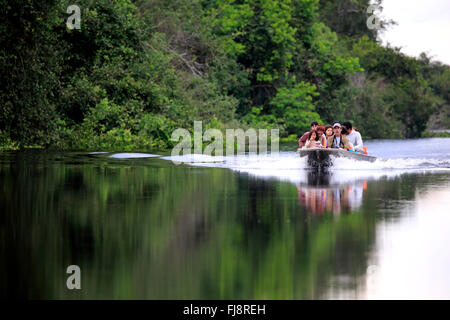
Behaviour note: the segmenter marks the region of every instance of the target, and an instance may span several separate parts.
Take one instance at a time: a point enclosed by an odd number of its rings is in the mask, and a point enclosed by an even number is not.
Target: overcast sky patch
[[[399,24],[391,27],[380,36],[384,46],[389,42],[393,46],[398,47],[402,47],[402,52],[411,56],[418,57],[420,53],[425,52],[437,60],[450,65],[450,0],[384,0],[382,16],[395,21]]]

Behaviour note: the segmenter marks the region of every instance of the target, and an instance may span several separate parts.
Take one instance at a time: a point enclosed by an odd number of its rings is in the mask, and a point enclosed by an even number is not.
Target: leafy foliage
[[[311,121],[316,121],[320,122],[320,116],[315,111],[315,107],[313,103],[313,97],[318,96],[315,86],[304,82],[296,83],[295,77],[288,80],[288,86],[279,89],[275,97],[270,102],[275,117],[279,120],[287,132],[299,132],[310,125]]]
[[[80,30],[68,30],[66,25],[68,1],[17,0],[13,2],[0,0],[0,10],[4,18],[0,24],[0,144],[5,148],[17,148],[32,145],[65,149],[109,149],[166,148],[171,146],[170,136],[175,127],[192,128],[193,120],[203,120],[205,127],[279,127],[284,138],[308,129],[311,120],[331,121],[352,119],[365,137],[419,137],[430,122],[446,126],[444,109],[450,104],[450,68],[423,55],[418,59],[404,56],[398,48],[382,47],[376,41],[377,33],[366,28],[368,0],[327,1],[323,0],[198,0],[188,1],[166,0],[79,0],[82,20]],[[382,21],[383,28],[393,22]]]

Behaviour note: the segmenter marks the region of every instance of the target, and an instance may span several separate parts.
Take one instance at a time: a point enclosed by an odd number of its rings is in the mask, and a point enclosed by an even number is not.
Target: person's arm
[[[327,140],[323,135],[321,138],[321,147],[326,148],[327,146]]]
[[[299,146],[301,149],[304,145],[305,146],[308,136],[308,133],[310,132],[305,132],[307,133],[304,133],[302,137],[299,140]]]
[[[332,137],[327,137],[326,148],[332,148],[333,141]]]
[[[307,147],[305,148],[310,148],[311,142],[311,140],[307,140],[305,146]]]
[[[363,147],[364,146],[363,143],[362,138],[360,133],[355,131],[356,141],[355,140],[354,150],[357,151],[364,152]]]
[[[348,150],[353,150],[354,152],[355,149],[352,143],[348,142]]]
[[[353,145],[349,142],[347,138],[341,137],[342,143],[343,141],[344,149],[349,150],[349,149],[353,150]]]

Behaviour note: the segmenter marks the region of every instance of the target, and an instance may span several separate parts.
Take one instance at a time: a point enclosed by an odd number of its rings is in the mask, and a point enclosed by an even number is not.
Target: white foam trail
[[[276,155],[253,155],[231,156],[210,156],[198,154],[191,154],[179,156],[172,156],[162,157],[162,159],[184,163],[197,166],[222,167],[239,170],[248,169],[278,169],[282,170],[289,169],[307,169],[306,158],[300,158],[295,152],[281,152]],[[375,170],[398,169],[430,169],[435,168],[450,169],[450,159],[428,159],[406,158],[386,159],[378,158],[374,163],[344,158],[338,158],[334,160],[334,165],[330,170]]]
[[[223,162],[225,161],[225,157],[221,156],[212,156],[200,154],[186,154],[188,155],[160,157],[162,159],[180,163],[194,163],[198,164],[211,163]]]
[[[302,183],[307,181],[308,174],[306,158],[300,158],[296,152],[281,152],[276,155],[255,155],[233,156],[224,156],[218,157],[193,154],[183,156],[171,157],[163,157],[162,159],[180,162],[195,166],[225,168],[259,177],[270,178],[298,183]],[[384,159],[378,158],[374,163],[344,158],[339,158],[334,161],[335,165],[328,170],[332,173],[330,179],[330,183],[345,183],[357,181],[363,179],[379,179],[383,177],[392,178],[407,172],[445,171],[450,172],[450,161],[443,159],[415,159],[411,158],[401,159]]]
[[[159,157],[159,155],[150,154],[140,153],[119,153],[111,155],[108,157],[119,159],[127,159],[142,158]]]
[[[450,169],[450,160],[440,159],[428,159],[408,158],[404,158],[388,159],[378,158],[374,163],[344,158],[338,158],[334,163],[333,169],[338,170],[346,169],[357,170],[375,170],[398,169],[404,169],[408,170],[415,169],[430,169],[437,168]]]

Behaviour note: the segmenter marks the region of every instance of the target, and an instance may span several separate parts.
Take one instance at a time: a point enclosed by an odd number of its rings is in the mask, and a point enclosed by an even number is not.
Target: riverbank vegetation
[[[189,1],[167,0],[81,0],[71,4],[67,1],[0,0],[1,13],[4,18],[0,24],[0,146],[9,149],[36,146],[61,149],[110,149],[123,150],[165,148],[172,147],[171,134],[178,127],[192,129],[194,120],[202,120],[205,128],[279,128],[281,137],[297,136],[307,130],[312,120],[330,123],[336,120],[352,120],[366,138],[408,138],[421,136],[430,120],[450,101],[450,67],[434,61],[424,53],[417,59],[404,55],[399,48],[383,47],[377,41],[380,31],[367,29],[369,0],[197,0]],[[81,8],[81,29],[67,29],[67,6],[75,4]],[[390,26],[393,21],[381,21],[381,30]]]

